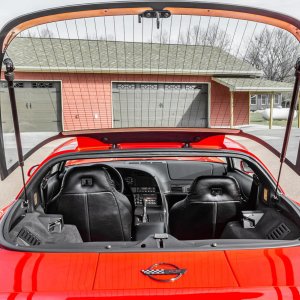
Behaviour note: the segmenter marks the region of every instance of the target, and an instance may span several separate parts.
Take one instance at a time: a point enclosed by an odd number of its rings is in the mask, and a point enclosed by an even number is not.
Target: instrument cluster
[[[134,171],[133,174],[128,175],[124,177],[124,180],[127,184],[131,191],[133,195],[134,201],[135,206],[143,206],[146,202],[146,206],[153,207],[160,206],[159,188],[158,187],[155,179],[151,175],[144,172]]]

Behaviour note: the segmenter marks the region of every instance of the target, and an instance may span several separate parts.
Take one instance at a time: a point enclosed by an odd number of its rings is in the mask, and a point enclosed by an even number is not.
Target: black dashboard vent
[[[18,236],[18,238],[22,240],[26,245],[31,246],[35,246],[40,244],[41,243],[39,239],[33,234],[28,230],[26,228],[22,228],[19,233]]]
[[[171,192],[177,192],[182,193],[183,191],[183,187],[181,186],[171,186]]]
[[[283,239],[291,232],[289,228],[283,223],[282,222],[279,226],[274,229],[267,235],[267,239],[272,240],[279,240]]]

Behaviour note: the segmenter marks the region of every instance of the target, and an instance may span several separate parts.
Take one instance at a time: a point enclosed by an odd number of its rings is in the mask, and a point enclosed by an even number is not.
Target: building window
[[[267,95],[260,95],[261,99],[261,103],[262,105],[266,105],[267,103],[268,98]]]
[[[257,96],[256,95],[252,95],[251,98],[250,102],[252,106],[253,105],[257,105]]]
[[[279,105],[280,103],[281,95],[279,94],[277,94],[275,95],[274,104]]]

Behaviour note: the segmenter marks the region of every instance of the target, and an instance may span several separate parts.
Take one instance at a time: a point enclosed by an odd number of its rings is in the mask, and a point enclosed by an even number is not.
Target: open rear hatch
[[[216,128],[222,128],[224,133],[244,136],[259,142],[285,161],[299,174],[300,170],[299,147],[299,131],[300,119],[297,106],[299,67],[297,62],[296,83],[293,92],[294,69],[299,53],[299,21],[281,14],[253,8],[197,2],[134,2],[126,1],[64,7],[40,11],[16,18],[4,26],[0,34],[1,62],[8,57],[15,67],[14,81],[10,83],[16,97],[16,108],[10,101],[2,63],[0,94],[1,99],[0,146],[0,168],[2,180],[18,166],[18,160],[23,161],[21,147],[26,158],[42,145],[53,139],[69,136],[90,136],[103,139],[103,133],[127,130],[134,134],[135,128],[149,133],[152,128],[165,130],[180,128],[198,130],[198,136],[211,134],[216,135]],[[13,125],[13,116],[19,127],[21,139],[17,150],[14,133],[18,135],[17,124]],[[136,135],[135,142],[141,142],[140,135]],[[157,141],[157,135],[152,137],[152,141]]]
[[[284,201],[276,201],[275,182],[261,164],[242,147],[227,152],[224,143],[230,143],[229,137],[237,140],[245,137],[261,144],[277,155],[280,166],[285,162],[300,175],[299,128],[300,123],[298,98],[300,73],[299,56],[300,22],[283,14],[247,7],[188,1],[106,1],[102,3],[63,7],[36,12],[16,18],[4,26],[0,34],[1,61],[0,112],[0,164],[1,178],[5,179],[19,164],[23,169],[24,160],[43,145],[54,139],[78,137],[78,145],[86,148],[70,157],[68,152],[45,162],[28,184],[32,195],[39,195],[44,184],[53,174],[62,181],[65,175],[76,168],[97,168],[109,183],[110,193],[117,193],[110,177],[99,167],[100,163],[121,169],[144,170],[165,168],[165,174],[170,174],[167,164],[174,160],[172,179],[185,182],[172,187],[183,196],[189,195],[185,180],[190,180],[199,170],[195,167],[184,173],[179,163],[190,161],[205,165],[205,171],[228,184],[227,171],[233,160],[247,158],[264,180],[257,183],[257,177],[239,173],[240,182],[250,182],[249,194],[254,190],[255,210],[243,214],[244,228],[236,216],[234,229],[246,232],[256,221],[256,216],[268,215],[268,224],[263,226],[264,234],[255,238],[246,236],[223,239],[221,233],[212,239],[177,239],[167,232],[167,207],[154,175],[146,182],[156,182],[161,203],[158,215],[164,231],[141,238],[107,241],[90,239],[67,243],[61,227],[78,230],[77,225],[62,222],[62,216],[42,209],[42,199],[27,210],[26,188],[23,203],[17,201],[1,223],[1,242],[6,248],[0,248],[1,282],[6,291],[44,293],[51,291],[55,295],[62,291],[83,296],[85,291],[95,291],[99,297],[127,296],[131,297],[202,294],[207,297],[252,298],[266,295],[271,298],[298,292],[291,287],[300,286],[292,270],[298,268],[299,209],[293,202],[280,195]],[[136,228],[147,219],[146,209],[150,210],[145,203],[135,208],[133,217],[146,217],[143,221],[137,218]],[[93,187],[93,180],[84,173],[78,188]],[[22,229],[23,223],[42,233],[43,241],[36,239],[37,234]],[[222,196],[222,187],[213,188],[208,192],[209,196]],[[158,191],[152,187],[144,193],[152,195]],[[63,145],[63,150],[74,146],[76,142]],[[240,196],[238,184],[234,184],[234,192]],[[76,205],[72,202],[64,216]],[[7,274],[7,269],[13,267],[15,271]],[[9,235],[13,236],[15,244],[9,241]],[[136,195],[140,186],[133,186]],[[269,235],[269,223],[274,225]],[[94,163],[84,164],[90,158]],[[56,244],[53,236],[60,237]],[[270,58],[274,64],[269,69]],[[239,181],[231,178],[230,183]]]

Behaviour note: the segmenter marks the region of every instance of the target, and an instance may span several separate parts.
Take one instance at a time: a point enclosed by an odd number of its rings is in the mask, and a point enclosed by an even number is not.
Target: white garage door
[[[207,127],[209,122],[208,117],[208,84],[174,83],[154,83],[120,82],[112,83],[113,93],[112,91],[113,111],[113,124],[114,128],[125,127]]]

